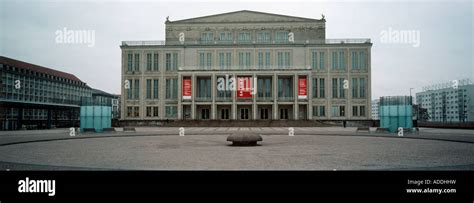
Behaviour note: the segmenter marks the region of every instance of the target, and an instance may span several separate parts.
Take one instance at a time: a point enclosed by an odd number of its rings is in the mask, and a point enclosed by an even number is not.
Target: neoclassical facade
[[[371,39],[327,39],[325,34],[326,22],[323,15],[321,19],[304,18],[244,10],[240,11],[175,21],[166,20],[166,41],[123,41],[121,46],[122,56],[122,107],[121,120],[147,121],[172,119],[177,120],[187,119],[200,120],[305,120],[309,119],[322,120],[370,120],[371,94]]]

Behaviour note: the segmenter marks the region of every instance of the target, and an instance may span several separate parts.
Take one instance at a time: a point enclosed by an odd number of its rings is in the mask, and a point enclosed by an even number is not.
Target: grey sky
[[[326,38],[371,38],[373,43],[372,54],[372,97],[391,95],[408,95],[410,86],[416,88],[414,92],[421,91],[421,87],[435,83],[465,78],[474,80],[473,43],[474,28],[473,15],[474,5],[472,1],[430,1],[404,2],[388,1],[384,2],[372,1],[357,2],[345,1],[330,3],[325,1],[307,2],[262,1],[258,3],[230,1],[219,2],[215,1],[182,1],[175,3],[168,1],[157,2],[147,1],[102,1],[98,2],[86,1],[0,1],[0,55],[56,69],[74,74],[92,87],[115,93],[120,93],[120,42],[127,40],[164,40],[164,23],[166,16],[170,16],[170,20],[175,20],[241,10],[250,10],[320,19],[322,12],[326,17]],[[56,31],[64,28],[76,30],[95,30],[95,47],[89,47],[84,44],[55,44]],[[381,42],[381,32],[390,28],[394,30],[420,30],[420,47],[415,48],[410,44],[385,44]]]

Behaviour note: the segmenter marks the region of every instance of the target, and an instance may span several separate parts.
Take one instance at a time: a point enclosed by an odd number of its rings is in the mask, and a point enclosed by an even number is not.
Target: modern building
[[[376,100],[372,100],[371,107],[371,116],[372,120],[378,120],[380,119],[379,116],[380,99],[374,99]]]
[[[470,80],[464,79],[466,80],[457,80],[455,87],[451,82],[423,88],[423,92],[416,93],[416,102],[419,107],[427,110],[428,114],[428,121],[449,122],[470,122],[474,121],[474,85]]]
[[[122,56],[122,119],[128,121],[148,121],[168,119],[219,120],[305,120],[309,119],[326,120],[370,120],[371,70],[371,39],[326,39],[326,21],[323,17],[319,19],[297,17],[243,10],[239,11],[182,20],[171,21],[167,18],[165,23],[166,35],[165,41],[123,41],[121,46]]]
[[[0,130],[32,129],[41,128],[62,127],[79,126],[80,107],[82,103],[88,100],[101,99],[96,97],[94,91],[89,86],[74,75],[22,61],[0,56]]]

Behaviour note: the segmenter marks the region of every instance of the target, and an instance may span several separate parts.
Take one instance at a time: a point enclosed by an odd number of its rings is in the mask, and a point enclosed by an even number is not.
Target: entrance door
[[[307,110],[306,105],[299,105],[298,119],[301,120],[306,120],[307,118]]]

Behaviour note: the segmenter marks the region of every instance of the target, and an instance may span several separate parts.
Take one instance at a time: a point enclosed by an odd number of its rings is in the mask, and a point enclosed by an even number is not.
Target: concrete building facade
[[[416,94],[416,103],[421,108],[427,109],[428,115],[428,121],[447,122],[470,122],[474,121],[474,84],[468,80],[459,80],[458,85],[453,87],[452,84],[442,85],[438,85],[437,88],[425,88],[425,91]]]
[[[371,70],[371,39],[327,39],[325,34],[326,20],[288,16],[244,10],[240,11],[175,21],[166,20],[166,41],[123,41],[121,46],[122,56],[122,108],[121,119],[130,121],[177,120],[187,119],[200,120],[303,120],[313,119],[324,120],[370,120]],[[251,86],[257,91],[252,91]]]

